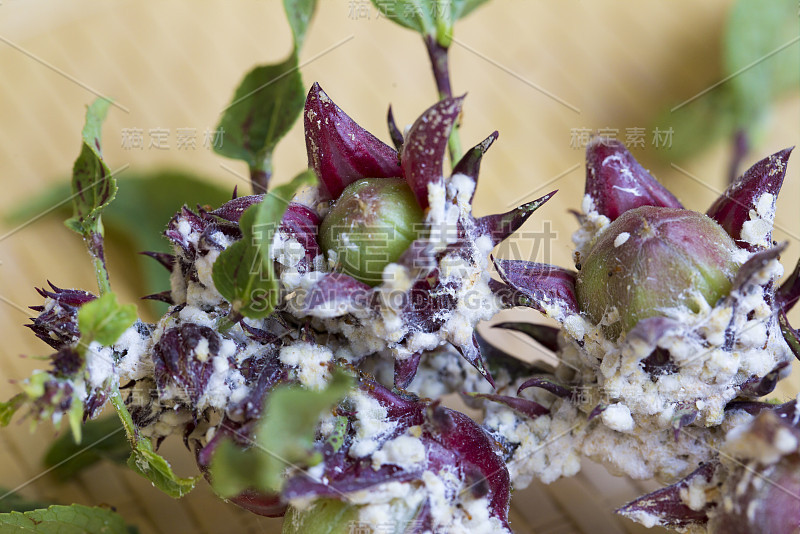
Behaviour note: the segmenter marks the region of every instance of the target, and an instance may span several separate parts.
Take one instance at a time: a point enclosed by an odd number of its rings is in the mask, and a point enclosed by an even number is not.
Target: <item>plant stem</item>
[[[440,44],[434,36],[426,36],[424,39],[430,60],[437,89],[440,100],[447,98],[452,98],[452,91],[449,72],[448,48]],[[448,143],[448,147],[451,163],[454,168],[462,156],[459,132],[459,125],[457,121],[453,128]]]
[[[267,192],[268,186],[272,173],[271,154],[263,158],[259,164],[250,167],[250,176],[253,194],[264,194]]]
[[[104,238],[101,230],[97,232],[92,232],[86,237],[87,247],[92,258],[96,276],[100,296],[110,292],[110,283],[104,255]]]

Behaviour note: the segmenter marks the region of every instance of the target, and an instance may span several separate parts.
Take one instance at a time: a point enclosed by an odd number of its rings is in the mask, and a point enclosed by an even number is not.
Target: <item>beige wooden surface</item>
[[[648,138],[656,113],[683,101],[719,80],[719,44],[728,1],[693,2],[525,1],[496,0],[457,25],[451,59],[455,93],[468,92],[461,138],[469,146],[498,128],[502,136],[484,160],[476,204],[477,214],[501,211],[557,187],[561,192],[526,225],[523,231],[542,234],[547,220],[559,239],[538,250],[538,259],[569,266],[573,219],[565,214],[568,208],[578,208],[583,185],[583,152],[569,145],[574,128],[618,128],[648,128],[647,147],[634,154],[688,206],[702,211],[723,187],[730,149],[722,143],[692,160],[677,162],[703,182],[697,183],[671,168],[669,156],[656,153]],[[175,137],[177,128],[212,129],[242,75],[255,64],[280,60],[289,52],[290,35],[276,0],[188,1],[0,0],[0,212],[5,212],[66,176],[78,151],[84,108],[98,92],[112,97],[128,111],[112,108],[104,130],[105,153],[112,170],[128,164],[131,171],[170,165],[201,171],[227,187],[246,185],[219,165],[223,163],[243,175],[245,165],[223,159],[206,150],[176,150]],[[322,1],[300,59],[305,82],[319,81],[333,99],[360,123],[386,140],[384,116],[390,102],[400,124],[409,124],[433,101],[434,91],[423,47],[415,35],[376,17],[375,9],[361,1]],[[205,484],[181,501],[170,500],[127,469],[98,465],[70,484],[56,487],[41,471],[41,457],[54,432],[47,424],[32,434],[24,423],[0,431],[0,488],[23,486],[21,494],[58,501],[113,505],[144,533],[279,532],[281,522],[250,515],[216,499]],[[94,289],[94,279],[81,243],[56,220],[45,217],[18,229],[0,225],[0,398],[10,397],[19,387],[9,382],[25,378],[43,362],[20,357],[47,354],[47,348],[21,326],[29,315],[26,306],[40,302],[33,289],[49,279],[62,286]],[[514,494],[510,520],[518,533],[632,533],[644,530],[610,514],[613,508],[653,486],[608,476],[600,466],[587,465],[580,476],[547,486],[537,485]],[[777,239],[790,241],[786,264],[795,262],[800,251],[800,164],[794,157],[779,206]],[[767,136],[748,162],[799,141],[800,98],[792,95],[776,103]],[[276,181],[286,180],[307,163],[299,123],[276,152]],[[121,145],[123,128],[169,128],[170,150],[124,150]],[[110,248],[112,283],[125,302],[136,302],[137,295],[123,282],[130,273],[120,249]],[[179,442],[163,446],[179,474],[193,474],[193,461]],[[536,352],[514,339],[504,340],[530,356]],[[797,372],[781,394],[798,390]],[[531,253],[530,243],[519,243],[523,254]]]

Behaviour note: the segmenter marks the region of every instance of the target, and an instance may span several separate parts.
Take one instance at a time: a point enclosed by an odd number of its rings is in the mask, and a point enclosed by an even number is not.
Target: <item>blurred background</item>
[[[727,185],[737,139],[749,141],[737,173],[761,158],[800,141],[800,49],[795,2],[672,1],[492,1],[456,24],[450,58],[454,94],[467,93],[461,131],[462,145],[471,147],[497,128],[501,135],[483,161],[475,208],[478,215],[507,210],[556,188],[560,192],[522,228],[521,237],[496,254],[571,266],[571,236],[576,223],[566,210],[580,208],[584,182],[583,151],[589,133],[596,130],[626,142],[635,156],[689,208],[703,212]],[[64,208],[53,208],[62,198],[79,148],[85,108],[98,94],[116,100],[103,129],[104,155],[112,171],[119,170],[119,206],[105,218],[111,284],[123,302],[135,302],[143,316],[153,318],[159,309],[137,298],[168,288],[166,280],[135,250],[167,248],[158,234],[182,202],[220,204],[237,185],[241,193],[249,190],[247,164],[218,156],[209,147],[221,114],[244,74],[257,64],[281,62],[291,50],[291,35],[279,0],[186,1],[0,0],[0,272],[0,399],[8,399],[50,350],[22,326],[40,300],[34,289],[49,280],[59,287],[96,289],[94,274],[81,240],[63,226]],[[367,1],[329,0],[320,4],[299,59],[305,85],[318,81],[335,102],[364,127],[389,143],[385,117],[390,103],[401,129],[437,99],[422,38],[388,21]],[[21,496],[46,502],[112,505],[143,533],[280,532],[280,521],[253,516],[217,499],[205,483],[181,500],[171,500],[126,468],[103,462],[60,485],[43,472],[42,459],[56,431],[48,424],[31,431],[26,420],[0,430],[0,491],[17,488]],[[589,462],[578,477],[514,492],[510,523],[518,533],[632,533],[646,530],[613,515],[613,508],[658,485],[611,477]],[[792,267],[800,254],[800,165],[795,154],[790,163],[776,218],[775,240],[789,242],[783,265]],[[273,184],[283,183],[307,166],[302,122],[298,122],[275,151]],[[178,439],[161,447],[179,475],[195,474],[194,462]],[[501,340],[506,348],[534,358],[542,354],[511,334]],[[800,389],[797,370],[772,396],[786,401]],[[137,130],[143,135],[141,147],[129,141]]]

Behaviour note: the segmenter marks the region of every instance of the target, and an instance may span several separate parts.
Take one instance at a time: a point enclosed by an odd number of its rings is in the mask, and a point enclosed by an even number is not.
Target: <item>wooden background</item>
[[[729,143],[719,143],[696,158],[674,162],[702,180],[694,182],[671,167],[669,153],[653,148],[650,137],[656,114],[683,101],[721,79],[719,45],[729,2],[724,0],[700,2],[520,1],[496,0],[457,25],[451,55],[454,91],[468,92],[461,139],[469,147],[497,128],[502,135],[484,160],[475,209],[478,214],[502,211],[557,187],[561,192],[522,229],[536,236],[553,229],[558,238],[533,251],[530,238],[515,252],[570,266],[570,236],[575,224],[565,210],[579,207],[583,184],[583,151],[569,146],[573,128],[617,128],[623,141],[626,128],[647,128],[647,147],[633,153],[690,208],[703,211],[724,187],[729,157]],[[78,152],[84,113],[95,92],[113,97],[128,111],[112,108],[104,129],[105,155],[113,170],[127,164],[131,172],[165,166],[193,169],[230,188],[245,185],[221,163],[244,175],[245,164],[222,159],[201,147],[202,132],[214,127],[241,76],[255,64],[279,61],[289,52],[291,36],[277,0],[186,1],[0,0],[0,213],[5,213],[67,176]],[[301,55],[305,85],[318,80],[332,98],[361,124],[387,141],[384,116],[390,102],[400,124],[410,124],[434,99],[435,90],[419,37],[384,20],[366,1],[323,1]],[[279,532],[281,522],[247,514],[215,498],[205,484],[180,502],[169,499],[127,469],[106,465],[96,466],[69,484],[58,486],[42,474],[41,459],[54,433],[49,424],[30,432],[26,421],[0,431],[0,488],[20,488],[22,495],[63,502],[113,505],[144,533]],[[93,289],[96,284],[81,242],[56,219],[44,217],[22,227],[0,226],[0,398],[9,398],[19,387],[10,381],[23,379],[43,363],[23,356],[47,355],[47,348],[22,326],[30,314],[24,307],[41,301],[32,289],[48,279],[61,286]],[[511,525],[520,533],[616,533],[645,531],[611,513],[615,506],[654,486],[612,477],[589,463],[579,477],[514,493]],[[775,103],[768,132],[747,163],[799,141],[800,98],[794,94]],[[777,239],[791,241],[785,264],[794,264],[800,251],[800,166],[794,156],[779,206]],[[307,164],[300,122],[275,153],[276,182],[284,181]],[[170,128],[170,150],[126,150],[121,146],[124,128],[150,128]],[[112,283],[124,302],[136,302],[138,295],[124,280],[133,276],[125,251],[110,246]],[[163,447],[179,474],[195,473],[189,454],[177,440]],[[198,133],[198,150],[177,150],[175,140],[177,128],[194,128]],[[788,399],[800,384],[796,374],[777,394]],[[532,356],[536,352],[515,338],[503,341]]]

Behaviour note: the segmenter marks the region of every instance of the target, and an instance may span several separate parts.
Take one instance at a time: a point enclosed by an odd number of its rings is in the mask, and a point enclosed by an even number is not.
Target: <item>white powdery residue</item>
[[[123,354],[117,363],[117,370],[121,382],[127,382],[131,380],[138,380],[151,374],[153,370],[153,361],[148,357],[151,346],[151,340],[149,336],[143,336],[139,333],[135,325],[130,327],[124,332],[113,346],[114,351]]]
[[[177,260],[170,275],[170,279],[171,299],[177,304],[185,303],[187,294],[187,284],[178,261]],[[176,252],[181,250],[176,244],[175,248]]]
[[[296,368],[297,377],[301,384],[311,389],[320,390],[324,388],[330,378],[329,366],[333,360],[333,353],[329,348],[312,343],[300,341],[281,348],[279,357],[282,363]]]
[[[192,241],[192,237],[196,243],[197,236],[192,236],[192,230],[191,226],[187,220],[181,217],[178,223],[178,231],[181,235],[183,237],[188,241]]]
[[[89,387],[98,388],[102,387],[107,380],[115,376],[114,367],[113,352],[110,347],[106,347],[93,340],[88,346],[86,352],[86,368],[88,372]]]
[[[629,239],[630,235],[628,232],[622,232],[615,238],[614,243],[615,248],[619,247],[625,243]]]
[[[634,427],[634,421],[631,415],[630,409],[626,405],[617,403],[609,406],[602,412],[601,416],[604,424],[613,430],[624,433],[632,431]]]
[[[366,490],[351,493],[347,495],[348,502],[358,505],[358,524],[368,528],[370,532],[383,532],[388,525],[395,526],[411,524],[418,509],[423,503],[426,496],[424,490],[420,484],[409,482],[405,483],[395,482],[390,482],[371,487]],[[396,531],[392,528],[392,532]]]
[[[197,403],[197,410],[200,411],[208,407],[219,409],[224,409],[226,406],[231,393],[231,388],[229,384],[229,380],[232,374],[241,374],[237,370],[231,369],[227,357],[219,354],[212,359],[213,371],[203,392]]]
[[[426,458],[426,453],[424,445],[418,437],[414,437],[410,435],[402,435],[384,443],[379,450],[372,455],[372,465],[374,469],[378,469],[385,464],[393,464],[405,469],[411,469],[416,465],[422,463]]]
[[[699,511],[703,509],[707,502],[707,491],[713,482],[707,482],[704,476],[695,476],[690,481],[689,485],[681,488],[679,492],[680,497],[684,504],[694,511]]]
[[[425,222],[429,230],[429,234],[428,238],[430,242],[436,250],[442,250],[449,244],[455,242],[458,236],[457,227],[460,211],[457,206],[448,201],[446,189],[442,183],[430,182],[428,185],[428,193],[429,207]]]
[[[382,274],[382,283],[379,289],[383,293],[388,293],[386,297],[390,302],[394,301],[391,298],[393,292],[398,292],[403,293],[407,291],[411,288],[413,281],[407,268],[397,263],[390,263],[384,267]]]
[[[471,200],[474,194],[476,183],[472,178],[466,175],[460,173],[452,176],[447,182],[447,187],[448,197],[454,199],[465,213],[469,213],[471,206]]]
[[[587,332],[590,326],[586,320],[578,314],[574,314],[567,316],[563,323],[563,327],[572,338],[579,341],[583,339]]]
[[[206,251],[204,255],[198,255],[194,264],[198,279],[199,284],[192,281],[187,282],[185,299],[188,304],[194,306],[215,306],[219,304],[224,300],[221,294],[217,290],[213,281],[213,266],[221,251],[213,248]],[[214,236],[221,235],[218,231]]]
[[[194,323],[200,326],[204,326],[215,329],[216,323],[216,317],[207,312],[204,311],[198,307],[186,305],[178,314],[178,319],[183,323]]]
[[[295,268],[301,260],[305,258],[306,251],[302,244],[298,242],[295,238],[281,231],[279,231],[274,234],[270,252],[273,259],[285,267],[290,268]]]
[[[582,204],[583,217],[581,226],[572,234],[572,240],[575,245],[575,255],[576,263],[581,263],[588,253],[595,240],[610,222],[609,218],[598,213],[590,195],[586,194],[583,199]]]
[[[360,391],[351,394],[349,398],[353,404],[356,412],[356,421],[354,422],[355,434],[354,440],[349,451],[349,455],[358,458],[373,454],[379,447],[381,438],[396,428],[397,422],[388,420],[388,412],[379,402]]]
[[[440,262],[440,272],[442,279],[446,279],[455,278],[459,280],[469,279],[474,273],[475,268],[473,264],[464,259],[460,254],[447,254]]]
[[[169,436],[173,434],[180,434],[185,430],[187,423],[192,422],[192,414],[187,410],[174,409],[165,411],[161,413],[159,418],[149,427],[140,428],[140,430],[145,436],[156,438]]]
[[[435,333],[431,333],[419,331],[410,334],[406,344],[406,348],[409,353],[432,350],[445,342]]]
[[[775,197],[770,193],[764,192],[755,202],[754,209],[750,209],[749,216],[751,218],[743,223],[741,231],[741,239],[750,244],[756,246],[769,247],[768,237],[773,227],[773,223],[775,214]]]

